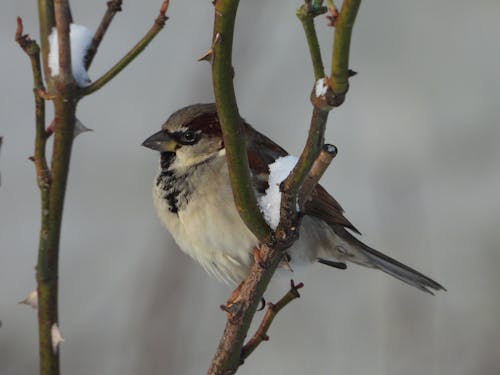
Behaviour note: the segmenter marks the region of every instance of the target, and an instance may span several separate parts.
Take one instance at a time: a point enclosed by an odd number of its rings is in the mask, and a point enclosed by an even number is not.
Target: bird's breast
[[[226,282],[240,282],[247,274],[252,262],[252,250],[258,244],[258,240],[249,230],[240,217],[234,204],[226,164],[221,165],[216,163],[209,163],[190,172],[189,176],[176,176],[162,172],[158,175],[153,188],[153,194],[154,204],[158,215],[181,249],[201,264],[209,273]]]

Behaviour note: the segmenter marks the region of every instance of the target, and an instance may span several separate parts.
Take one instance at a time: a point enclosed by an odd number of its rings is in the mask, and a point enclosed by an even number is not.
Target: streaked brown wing
[[[277,158],[288,155],[286,151],[274,142],[254,129],[246,123],[247,129],[247,150],[249,165],[254,177],[254,182],[256,190],[263,195],[268,186],[267,180],[269,172],[268,165],[274,162]],[[348,228],[359,234],[360,233],[354,226],[343,214],[343,210],[339,203],[320,185],[318,184],[312,194],[311,198],[305,205],[303,213],[321,219],[330,225],[340,225]]]
[[[330,225],[340,225],[350,229],[356,233],[361,234],[357,229],[343,214],[344,210],[340,205],[322,186],[318,184],[312,194],[310,199],[305,205],[303,212],[307,215],[313,216],[323,220]]]

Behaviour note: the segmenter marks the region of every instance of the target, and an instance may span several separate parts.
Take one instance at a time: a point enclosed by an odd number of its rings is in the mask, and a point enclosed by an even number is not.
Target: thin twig
[[[303,184],[299,192],[298,199],[300,209],[302,209],[307,201],[309,200],[313,191],[316,186],[333,159],[337,154],[337,148],[334,146],[329,144],[325,144],[317,158],[313,164],[310,171]]]
[[[90,46],[85,57],[85,68],[88,70],[95,56],[99,46],[102,40],[116,13],[122,10],[122,0],[111,0],[107,2],[107,9],[102,19],[100,24],[95,33]]]
[[[80,89],[80,96],[88,95],[100,89],[118,74],[136,58],[163,28],[168,18],[166,14],[169,4],[169,0],[165,0],[162,4],[159,14],[150,30],[146,34],[124,57],[109,70],[98,79],[88,86]]]
[[[40,187],[42,196],[42,205],[48,206],[48,186],[50,179],[50,174],[46,159],[46,146],[47,134],[45,130],[45,102],[41,92],[45,92],[42,77],[42,73],[40,59],[40,48],[34,40],[30,39],[28,35],[23,33],[23,24],[22,20],[19,16],[17,19],[17,26],[15,39],[20,46],[30,59],[32,68],[33,80],[34,86],[33,90],[35,102],[36,131],[35,144],[35,152],[33,158],[36,170],[38,186]]]
[[[293,280],[291,280],[291,285],[290,289],[276,304],[270,303],[268,304],[268,308],[259,326],[254,335],[243,347],[241,353],[241,360],[243,361],[264,341],[268,341],[269,337],[267,333],[274,319],[281,309],[282,309],[292,301],[300,297],[298,290],[304,286],[303,283],[295,284]]]
[[[314,18],[326,12],[328,8],[317,5],[315,6],[309,2],[307,2],[298,8],[296,14],[302,24],[307,41],[311,57],[315,78],[317,80],[324,77],[325,73],[320,48],[316,31],[314,24]]]

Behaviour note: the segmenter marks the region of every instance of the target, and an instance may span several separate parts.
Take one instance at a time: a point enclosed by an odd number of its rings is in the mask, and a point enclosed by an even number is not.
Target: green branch
[[[40,366],[40,375],[59,375],[60,365],[58,348],[53,349],[52,334],[52,326],[58,323],[58,270],[60,237],[66,188],[70,162],[74,133],[76,107],[81,93],[72,75],[70,40],[70,27],[72,16],[68,0],[38,0],[41,44],[41,50],[37,43],[22,33],[23,29],[22,20],[18,19],[16,34],[16,41],[29,57],[31,62],[34,84],[36,124],[35,153],[31,158],[35,164],[38,185],[41,193],[41,224],[36,272],[38,300],[38,311]],[[59,74],[53,77],[47,62],[50,49],[48,38],[55,26],[57,30],[59,55]],[[45,107],[45,100],[53,100],[55,117],[50,133],[46,130]],[[53,130],[54,137],[53,149],[50,170],[46,160],[46,142]],[[166,19],[165,14],[169,0],[165,0],[153,30],[157,33]],[[45,89],[42,77],[42,68],[40,60],[40,51],[43,62],[43,69],[48,92]],[[143,50],[147,42],[140,48],[133,50],[135,56]]]
[[[215,18],[213,39],[214,41],[212,71],[214,92],[218,115],[222,129],[234,200],[241,217],[249,229],[261,240],[269,236],[271,232],[258,207],[251,181],[246,151],[246,144],[243,126],[238,110],[233,83],[232,50],[234,27],[239,0],[216,0],[215,5]]]
[[[345,95],[348,89],[348,79],[350,75],[349,70],[349,59],[352,31],[359,7],[361,3],[361,0],[344,0],[339,14],[335,22],[335,31],[332,54],[331,79],[331,87],[335,95]]]
[[[54,0],[38,0],[38,12],[39,18],[40,38],[42,58],[43,66],[43,70],[45,78],[49,92],[53,89],[52,85],[51,74],[50,69],[48,63],[48,57],[50,49],[48,38],[52,31],[55,25]]]
[[[330,79],[324,76],[324,69],[313,20],[314,16],[323,11],[322,1],[316,0],[311,4],[311,0],[305,0],[305,5],[297,10],[297,15],[302,22],[309,48],[316,81],[310,98],[314,107],[307,142],[296,166],[282,185],[280,222],[271,241],[254,250],[255,260],[249,275],[239,287],[236,301],[224,309],[228,312],[228,322],[209,370],[208,375],[234,374],[243,361],[266,336],[265,333],[275,315],[272,311],[271,317],[265,319],[261,327],[244,348],[243,344],[258,304],[279,263],[283,260],[284,251],[298,239],[299,215],[296,208],[298,199],[305,202],[335,153],[335,149],[329,148],[322,152],[330,154],[325,160],[318,160],[324,145],[324,134],[329,111],[342,103],[329,86]],[[246,157],[246,147],[242,134],[232,79],[231,52],[235,18],[238,0],[216,0],[215,5],[214,46],[212,47],[213,75],[213,82],[219,116],[223,129],[225,145],[234,196],[242,217],[247,225],[260,239],[267,238],[268,229],[267,225],[262,224],[260,212],[251,210],[256,208],[255,199],[248,176],[248,167]],[[340,21],[353,26],[355,13],[350,7],[351,1],[345,3],[342,9],[345,19]],[[336,31],[335,37],[336,43],[350,44],[350,35],[344,27]],[[349,50],[344,47],[334,58],[331,66],[339,66],[337,59],[345,59],[344,53]],[[346,78],[350,72],[345,68]],[[309,182],[305,184],[303,192],[302,187],[305,181]]]
[[[325,72],[321,54],[320,47],[314,23],[314,18],[326,12],[327,8],[320,5],[319,4],[315,6],[307,2],[305,4],[298,8],[296,14],[302,24],[307,41],[311,57],[315,78],[317,80],[325,76]]]
[[[137,57],[163,28],[167,19],[166,12],[168,10],[169,0],[165,0],[162,5],[160,12],[153,25],[143,38],[119,61],[108,71],[90,85],[80,89],[80,96],[88,95],[100,89],[116,76]]]

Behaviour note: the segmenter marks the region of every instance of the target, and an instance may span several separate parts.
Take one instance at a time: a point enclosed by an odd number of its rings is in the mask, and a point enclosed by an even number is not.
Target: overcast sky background
[[[343,204],[348,216],[363,233],[364,241],[441,282],[449,291],[432,297],[376,271],[351,266],[344,272],[317,265],[292,277],[306,284],[301,297],[279,315],[270,330],[271,341],[263,344],[247,361],[239,373],[414,375],[419,374],[489,375],[500,372],[500,272],[500,199],[500,93],[500,2],[450,0],[409,2],[380,0],[363,2],[353,34],[351,68],[357,71],[345,104],[330,116],[326,140],[338,146],[340,152],[321,183]],[[77,116],[86,126],[95,130],[76,139],[69,178],[62,237],[60,271],[60,326],[66,340],[62,346],[62,369],[64,374],[202,374],[208,367],[224,327],[225,315],[217,307],[229,297],[230,289],[207,276],[199,266],[180,252],[153,212],[150,187],[157,168],[157,155],[139,146],[173,111],[188,104],[213,101],[209,64],[195,61],[210,46],[213,12],[210,1],[172,1],[167,25],[145,52],[109,85],[80,103]],[[29,61],[14,42],[15,16],[23,16],[26,32],[38,39],[37,2],[5,0],[0,4],[0,46],[1,66],[0,135],[5,138],[0,157],[0,321],[0,375],[32,374],[38,372],[36,311],[16,303],[35,288],[34,273],[39,225],[39,196],[32,163],[26,159],[32,154],[34,135],[32,84]],[[308,96],[314,82],[305,39],[295,13],[300,1],[242,1],[239,10],[234,51],[235,83],[241,114],[253,125],[297,155],[304,143],[311,112]],[[159,1],[125,1],[122,13],[117,15],[89,73],[94,80],[114,63],[149,29],[161,5]],[[105,0],[72,1],[74,20],[95,30],[105,9]],[[329,65],[332,32],[322,16],[317,21],[325,62]],[[265,296],[272,302],[286,291],[287,278],[273,284]]]

